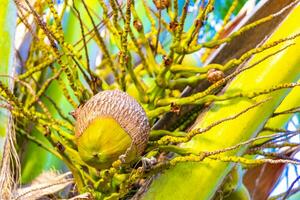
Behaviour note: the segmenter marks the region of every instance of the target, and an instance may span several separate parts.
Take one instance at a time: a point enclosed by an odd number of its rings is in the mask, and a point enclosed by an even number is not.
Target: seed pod
[[[224,73],[220,70],[214,69],[209,69],[207,73],[207,79],[210,83],[214,83],[220,80],[224,77]]]
[[[78,150],[82,160],[88,164],[97,168],[106,168],[111,166],[112,162],[116,160],[121,156],[125,162],[130,162],[142,153],[146,147],[149,136],[150,128],[147,117],[143,109],[136,100],[128,95],[124,92],[117,90],[99,92],[89,100],[75,111],[74,115],[76,119],[75,132],[77,139]]]

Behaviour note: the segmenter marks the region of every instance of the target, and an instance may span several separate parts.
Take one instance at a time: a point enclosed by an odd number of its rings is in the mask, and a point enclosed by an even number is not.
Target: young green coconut
[[[117,90],[101,91],[94,96],[83,105],[76,109],[73,114],[76,120],[75,131],[79,154],[83,161],[92,166],[99,169],[108,168],[115,160],[120,159],[127,164],[141,155],[145,149],[149,138],[150,127],[148,119],[143,109],[136,100],[124,92]]]

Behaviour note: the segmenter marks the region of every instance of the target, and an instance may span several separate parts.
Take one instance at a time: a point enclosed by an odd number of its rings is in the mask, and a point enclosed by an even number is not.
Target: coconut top
[[[150,127],[148,119],[145,112],[138,102],[133,98],[126,93],[119,90],[108,90],[100,92],[87,101],[83,106],[81,106],[75,110],[76,123],[75,128],[75,133],[76,137],[80,137],[92,121],[96,118],[102,116],[107,116],[111,117],[117,121],[120,125],[129,135],[132,139],[133,144],[137,147],[137,150],[139,154],[143,152],[146,146],[149,137]]]

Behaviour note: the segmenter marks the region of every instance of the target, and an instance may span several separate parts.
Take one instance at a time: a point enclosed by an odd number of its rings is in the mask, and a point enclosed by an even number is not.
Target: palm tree
[[[56,2],[50,1],[4,1],[1,10],[1,34],[0,45],[5,51],[0,57],[0,70],[1,120],[5,121],[0,130],[5,134],[1,173],[1,199],[36,199],[46,195],[50,198],[138,199],[268,199],[287,164],[298,165],[299,161],[294,156],[297,151],[297,143],[291,142],[291,138],[298,134],[298,130],[287,130],[286,125],[299,109],[299,43],[300,27],[296,25],[300,14],[299,0],[265,1],[223,1],[219,0],[197,1],[166,0],[140,1],[93,0]],[[285,199],[297,192],[293,182],[287,190],[272,199]],[[55,171],[45,172],[54,168],[66,173],[62,175]],[[108,92],[116,89],[126,92]],[[66,195],[57,192],[64,189]],[[250,13],[251,5],[256,5]]]

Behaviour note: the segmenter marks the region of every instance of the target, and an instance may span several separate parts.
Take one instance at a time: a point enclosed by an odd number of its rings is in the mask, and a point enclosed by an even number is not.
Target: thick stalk
[[[183,163],[169,169],[164,172],[154,180],[150,187],[144,195],[144,199],[199,199],[203,200],[212,198],[226,175],[232,167],[232,164],[206,159],[198,163]],[[255,99],[259,101],[270,98],[268,102],[248,112],[233,120],[225,122],[194,138],[186,147],[192,148],[196,151],[211,151],[232,146],[246,140],[255,137],[287,94],[289,90],[283,90],[270,94],[264,95]],[[233,80],[227,87],[225,92],[257,90],[261,88],[267,88],[277,84],[297,81],[299,77],[300,69],[299,70],[300,60],[298,53],[300,50],[300,39],[297,39],[295,45],[288,49],[261,63],[255,67],[242,73]],[[243,98],[239,98],[221,102],[214,103],[207,112],[202,114],[197,121],[193,128],[204,128],[208,126],[212,123],[227,117],[232,116],[250,106],[254,102]],[[300,16],[300,6],[298,6],[285,20],[268,41],[275,40],[291,34],[300,32],[300,27],[295,26]],[[261,59],[265,56],[277,50],[283,46],[279,46],[266,51],[254,57],[250,64],[255,62]],[[228,152],[220,155],[226,156],[243,154],[245,147],[234,151]]]
[[[271,193],[279,179],[282,175],[282,173],[285,168],[286,164],[283,164],[275,166],[268,164],[264,164],[264,165],[253,168],[248,169],[243,178],[244,183],[248,190],[252,199],[267,199],[270,193]],[[295,88],[289,93],[276,110],[274,116],[267,121],[265,127],[274,128],[280,128],[285,129],[286,124],[288,123],[293,115],[294,108],[298,108],[300,105],[299,98],[300,100],[300,87]],[[259,134],[261,136],[265,136],[270,135],[275,133],[271,131],[264,131]],[[261,143],[271,138],[268,138],[264,140],[258,140],[252,144]]]
[[[0,60],[0,75],[7,74],[11,75],[13,67],[14,51],[14,41],[16,25],[16,10],[15,6],[13,2],[4,0],[5,1],[1,1],[2,7],[1,5],[0,12],[0,48],[4,51],[1,51]],[[2,155],[5,136],[8,121],[6,109],[1,106],[6,104],[0,98],[0,151],[0,155]],[[10,80],[5,77],[0,77],[1,82],[8,86]],[[2,156],[0,156],[0,161],[1,159]],[[0,94],[1,97],[1,91]]]
[[[299,103],[300,97],[300,88],[298,87],[293,89],[292,90],[286,97],[282,102],[278,108],[276,110],[273,117],[269,119],[265,126],[267,127],[274,128],[284,128],[284,127],[291,118],[293,115],[292,110],[290,109],[296,108],[300,106],[300,101]],[[268,131],[264,131],[259,135],[269,135],[274,133],[275,132]]]
[[[19,161],[17,153],[15,149],[15,138],[14,123],[10,112],[1,108],[6,107],[10,102],[3,101],[3,98],[0,98],[0,104],[5,105],[0,107],[0,164],[0,199],[11,199],[13,193],[16,185],[16,180],[18,179],[20,166],[19,165]],[[17,16],[17,12],[16,7],[13,1],[7,0],[1,0],[0,15],[0,46],[1,50],[0,61],[0,73],[12,74],[14,65],[14,40],[16,28]],[[13,91],[13,81],[9,80],[4,80],[0,78],[0,97],[4,97],[6,90]]]

